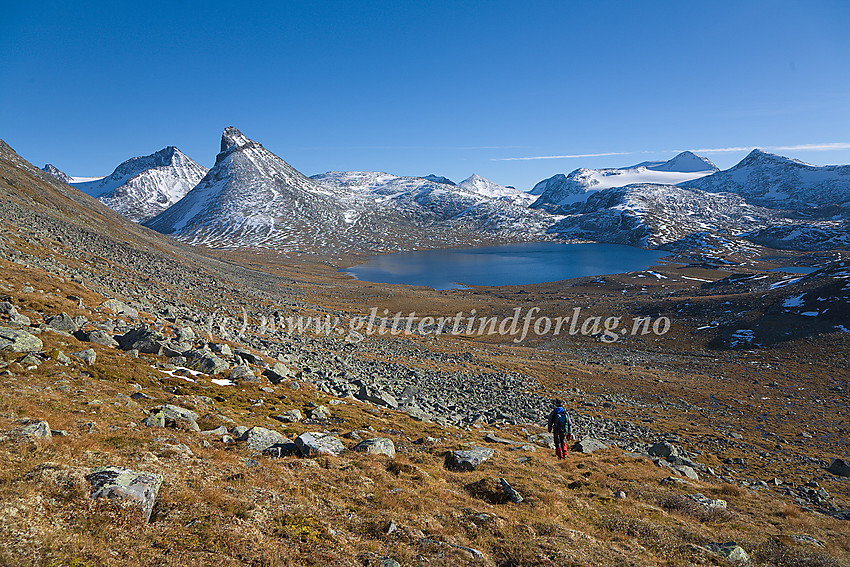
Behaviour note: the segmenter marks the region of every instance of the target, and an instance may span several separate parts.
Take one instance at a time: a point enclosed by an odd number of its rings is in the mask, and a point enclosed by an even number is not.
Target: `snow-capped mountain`
[[[504,187],[476,174],[474,174],[458,184],[458,187],[489,198],[506,200],[513,203],[527,207],[535,200],[534,196],[511,187]]]
[[[714,193],[729,192],[738,194],[751,203],[778,209],[795,210],[836,205],[843,207],[846,215],[850,206],[850,166],[813,166],[803,162],[755,149],[740,162],[731,168],[700,179],[687,180],[679,185]]]
[[[422,177],[422,178],[436,183],[441,183],[451,185],[456,185],[456,183],[446,177],[442,176],[438,176],[434,174],[430,174]]]
[[[181,200],[144,224],[153,229],[189,242],[217,247],[238,247],[243,246],[296,248],[301,245],[327,245],[344,231],[345,223],[342,207],[330,192],[298,171],[257,142],[249,139],[233,126],[223,131],[220,152],[213,167]]]
[[[657,171],[661,171],[687,173],[710,171],[715,172],[720,170],[715,164],[705,157],[696,154],[690,151],[684,151],[668,161],[648,161],[637,164],[625,169],[635,169],[639,167],[644,167],[650,170]]]
[[[651,167],[642,164],[629,168],[591,169],[579,168],[568,175],[557,174],[536,184],[529,193],[538,197],[530,206],[537,209],[542,209],[552,213],[564,214],[575,204],[584,202],[594,193],[602,190],[639,183],[674,185],[712,174],[718,169],[708,160],[690,152],[684,152],[666,162],[647,162]],[[692,171],[698,167],[704,167],[702,170]]]
[[[379,227],[377,222],[374,229],[382,232],[384,225],[397,226],[401,223],[415,226],[419,236],[442,242],[454,235],[439,233],[451,229],[461,241],[485,237],[497,239],[522,240],[545,238],[544,232],[556,219],[541,212],[528,209],[517,190],[503,187],[475,175],[458,185],[436,182],[420,177],[403,177],[381,172],[329,172],[310,177],[341,198],[349,219],[379,215],[382,220]]]
[[[68,184],[72,183],[72,178],[65,173],[60,170],[53,165],[48,163],[42,169],[42,170],[61,182]]]
[[[81,182],[72,177],[70,182],[74,187],[99,200],[114,210],[137,222],[142,222],[159,214],[178,201],[192,189],[207,173],[207,169],[195,162],[175,147],[169,146],[153,154],[129,159],[118,166],[110,176]]]
[[[381,172],[332,172],[308,178],[257,142],[249,139],[232,126],[224,130],[215,165],[192,191],[166,211],[145,223],[148,227],[187,242],[225,248],[262,247],[286,251],[303,250],[374,252],[547,238],[543,232],[553,221],[551,216],[451,185],[414,177],[400,177]]]
[[[598,191],[589,196],[586,202],[574,207],[574,213],[565,217],[551,228],[550,232],[567,239],[583,239],[643,246],[658,246],[675,242],[697,232],[733,236],[747,231],[760,229],[780,220],[781,216],[775,211],[747,204],[741,197],[733,194],[714,194],[669,185],[647,184],[636,184]]]

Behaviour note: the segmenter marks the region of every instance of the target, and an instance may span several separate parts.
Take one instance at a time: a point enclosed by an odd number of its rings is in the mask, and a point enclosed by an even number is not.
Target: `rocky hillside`
[[[672,243],[693,234],[707,232],[714,235],[732,236],[750,230],[764,228],[782,217],[774,211],[749,205],[737,195],[721,194],[717,195],[666,185],[639,184],[599,191],[590,196],[585,203],[578,204],[569,209],[571,213],[552,227],[549,231],[565,239],[583,239],[650,247]]]

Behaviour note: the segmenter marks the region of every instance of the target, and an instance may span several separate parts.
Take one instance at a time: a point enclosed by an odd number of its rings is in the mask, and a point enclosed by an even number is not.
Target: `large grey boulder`
[[[0,327],[0,351],[21,352],[40,352],[43,347],[42,341],[37,337],[25,331],[21,330],[4,327]]]
[[[365,439],[354,446],[352,450],[356,452],[363,452],[373,454],[381,454],[386,455],[391,458],[394,458],[395,454],[395,449],[393,441],[387,438],[372,438],[370,439]]]
[[[587,454],[592,453],[597,450],[603,450],[608,448],[608,446],[597,439],[590,437],[585,437],[574,444],[571,451]]]
[[[96,351],[91,348],[80,351],[71,353],[70,354],[74,357],[78,358],[90,366],[94,364],[96,360]]]
[[[133,318],[138,317],[138,311],[125,303],[115,299],[109,299],[100,304],[100,308],[104,308],[110,310],[116,315],[124,315]]]
[[[274,364],[272,368],[264,370],[264,374],[273,384],[277,384],[285,379],[293,376],[292,372],[282,363],[279,362]]]
[[[78,330],[78,326],[70,316],[63,312],[63,313],[45,318],[45,323],[53,329],[70,333],[74,333]]]
[[[446,466],[449,468],[464,471],[472,471],[491,458],[494,454],[494,450],[489,448],[477,447],[467,450],[457,450],[449,452],[446,461]]]
[[[52,433],[49,425],[47,421],[40,421],[26,425],[19,430],[19,434],[33,439],[50,441],[52,438]]]
[[[834,459],[827,470],[831,473],[838,476],[850,476],[850,465],[843,459]]]
[[[193,349],[183,354],[187,360],[187,366],[192,369],[211,375],[217,374],[225,371],[230,368],[230,364],[210,351],[205,349]]]
[[[119,336],[117,340],[122,350],[136,350],[141,353],[160,354],[167,341],[164,335],[158,331],[152,330],[145,326],[141,326],[130,330],[123,335]]]
[[[241,380],[245,382],[257,382],[260,380],[249,367],[243,365],[234,366],[230,371],[230,375],[229,376],[230,380],[235,381]]]
[[[98,344],[105,346],[117,348],[119,344],[110,334],[103,330],[99,329],[93,329],[95,330],[86,331],[80,330],[73,334],[78,340]]]
[[[388,407],[392,409],[397,409],[399,406],[398,401],[390,394],[375,388],[372,388],[362,384],[359,390],[355,397],[360,400],[369,402],[379,406]]]
[[[314,432],[307,432],[298,436],[294,441],[302,455],[306,457],[311,457],[321,455],[330,455],[335,456],[342,452],[345,448],[341,441],[336,437],[329,434]]]
[[[263,455],[272,458],[282,458],[290,456],[296,456],[300,454],[300,451],[295,443],[289,441],[275,444],[261,451]]]
[[[248,449],[254,452],[261,452],[274,445],[286,443],[291,441],[276,431],[261,427],[252,427],[237,439],[240,441],[244,441]]]
[[[110,467],[95,468],[86,477],[92,488],[91,497],[130,502],[140,507],[145,521],[149,521],[163,478],[160,474],[135,471],[118,467]]]
[[[165,404],[160,407],[153,410],[141,423],[149,427],[165,427],[195,431],[200,431],[200,427],[196,423],[198,416],[195,412],[181,407],[170,404]]]
[[[666,441],[659,441],[648,448],[647,453],[651,456],[663,458],[669,460],[673,460],[676,458],[681,456],[681,452],[678,447]]]

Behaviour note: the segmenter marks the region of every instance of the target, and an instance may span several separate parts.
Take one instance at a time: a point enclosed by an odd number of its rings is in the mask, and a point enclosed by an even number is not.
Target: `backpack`
[[[565,432],[567,429],[568,417],[565,410],[559,407],[555,416],[554,425],[554,429]]]

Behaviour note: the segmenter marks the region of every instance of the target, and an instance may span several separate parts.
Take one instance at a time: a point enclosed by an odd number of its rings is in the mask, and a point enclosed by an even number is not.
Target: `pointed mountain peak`
[[[802,165],[810,165],[799,160],[767,152],[758,148],[754,148],[750,153],[732,168],[739,168],[762,163],[763,164],[771,163],[772,164],[787,164],[792,163]]]
[[[650,169],[657,171],[665,171],[686,173],[690,173],[704,171],[710,171],[715,172],[719,170],[715,164],[708,159],[693,152],[689,151],[684,151],[669,160],[658,165],[650,166],[646,166]]]
[[[221,152],[227,152],[232,150],[254,145],[255,142],[244,136],[236,127],[230,126],[224,129],[221,140]]]
[[[41,169],[56,179],[64,183],[70,183],[73,179],[53,165],[48,163]]]

